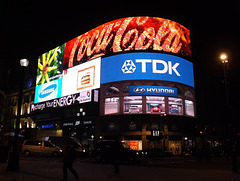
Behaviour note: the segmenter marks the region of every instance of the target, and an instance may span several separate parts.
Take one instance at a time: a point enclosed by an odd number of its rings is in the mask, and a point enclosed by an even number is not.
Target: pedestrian
[[[64,150],[63,151],[63,180],[61,181],[67,181],[68,179],[67,173],[67,169],[69,169],[75,177],[77,181],[79,177],[78,174],[75,169],[74,170],[72,166],[73,164],[73,160],[75,159],[76,155],[74,147],[74,144],[72,140],[68,138],[67,143]]]
[[[120,151],[121,147],[120,146],[120,142],[117,140],[115,140],[113,144],[112,154],[112,158],[114,169],[114,174],[118,174],[120,173],[119,170],[119,163]]]

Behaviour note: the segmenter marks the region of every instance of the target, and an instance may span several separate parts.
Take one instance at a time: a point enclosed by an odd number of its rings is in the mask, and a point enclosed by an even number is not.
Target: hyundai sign
[[[162,96],[177,97],[177,88],[161,86],[148,86],[142,85],[144,86],[129,86],[129,95],[143,95],[158,96]]]
[[[118,81],[135,80],[158,80],[176,82],[184,84],[189,86],[194,87],[193,64],[185,59],[175,56],[166,54],[158,53],[146,53],[140,52],[138,53],[126,53],[104,58],[102,58],[101,69],[101,84]]]

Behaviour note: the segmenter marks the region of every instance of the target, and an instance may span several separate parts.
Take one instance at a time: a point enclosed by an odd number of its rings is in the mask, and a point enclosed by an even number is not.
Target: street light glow
[[[222,62],[223,63],[228,63],[227,57],[228,59],[228,57],[226,53],[222,53],[221,55],[220,53],[220,59]]]
[[[20,59],[20,65],[23,67],[27,67],[29,64],[29,60],[24,58],[25,59]]]

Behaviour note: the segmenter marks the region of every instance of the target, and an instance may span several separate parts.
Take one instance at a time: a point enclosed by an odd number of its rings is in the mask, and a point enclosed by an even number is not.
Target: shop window
[[[123,91],[123,93],[129,93],[129,86],[126,86]]]
[[[24,95],[23,102],[24,103],[29,103],[29,95]]]
[[[177,88],[177,91],[178,95],[182,95],[182,93],[181,89]]]
[[[192,92],[188,90],[188,91],[185,92],[185,96],[191,98],[193,98],[193,96]]]
[[[125,96],[124,99],[124,105],[123,103],[124,109],[124,113],[142,113],[142,96]]]
[[[162,114],[160,113],[165,113],[165,99],[164,97],[156,96],[146,96],[146,112],[149,113],[157,113]]]
[[[105,114],[114,114],[119,113],[119,97],[113,97],[111,98],[106,98],[105,101]]]
[[[169,114],[181,115],[183,114],[182,105],[182,99],[178,98],[174,98],[170,97],[168,98],[169,102]]]
[[[112,95],[119,94],[119,89],[118,88],[114,86],[110,86],[105,92],[104,94],[107,95],[105,96]]]
[[[187,100],[185,100],[185,109],[186,115],[191,116],[195,116],[194,113],[194,105],[193,101]]]

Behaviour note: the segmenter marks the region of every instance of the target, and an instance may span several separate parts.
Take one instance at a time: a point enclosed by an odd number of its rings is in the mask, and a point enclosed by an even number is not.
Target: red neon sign
[[[129,146],[131,149],[138,150],[139,149],[138,146],[138,141],[129,141]]]
[[[73,66],[87,61],[104,55],[109,55],[120,52],[133,51],[151,50],[156,51],[162,51],[169,52],[186,56],[191,57],[190,40],[190,33],[188,29],[177,23],[173,21],[161,18],[151,17],[130,17],[116,20],[106,23],[90,31],[85,33],[74,39],[66,43],[64,54],[64,70]]]

